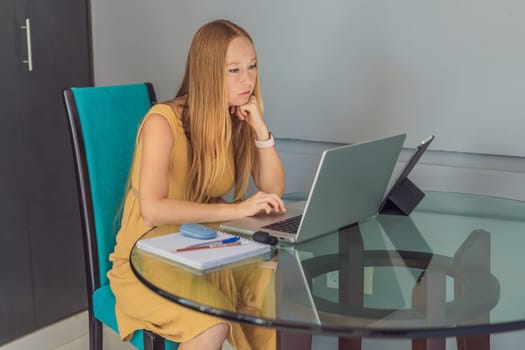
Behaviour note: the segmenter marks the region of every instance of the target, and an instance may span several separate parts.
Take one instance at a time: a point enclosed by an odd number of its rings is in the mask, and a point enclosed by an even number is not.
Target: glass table
[[[377,215],[359,223],[310,241],[293,245],[281,243],[276,246],[270,259],[242,262],[203,274],[191,272],[182,267],[134,248],[130,257],[132,267],[137,277],[150,289],[172,301],[198,311],[230,320],[279,329],[278,344],[281,348],[307,348],[311,334],[338,335],[340,348],[360,348],[362,337],[411,338],[413,349],[445,349],[445,337],[456,337],[460,349],[490,349],[489,333],[525,329],[525,307],[522,301],[525,294],[525,280],[520,272],[525,244],[525,202],[476,195],[439,192],[428,192],[411,216]],[[231,299],[228,307],[217,305],[212,296],[221,291],[221,283],[215,283],[227,274],[229,283],[238,284],[234,294],[221,293],[221,297]],[[161,228],[146,232],[144,238],[160,234]]]

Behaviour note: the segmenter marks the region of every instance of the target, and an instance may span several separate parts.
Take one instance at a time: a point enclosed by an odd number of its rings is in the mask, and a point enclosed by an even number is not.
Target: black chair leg
[[[152,332],[145,330],[144,331],[144,350],[164,350],[165,348],[165,339],[157,335]]]
[[[89,342],[90,350],[103,350],[103,334],[102,323],[99,321],[90,313],[89,316]]]

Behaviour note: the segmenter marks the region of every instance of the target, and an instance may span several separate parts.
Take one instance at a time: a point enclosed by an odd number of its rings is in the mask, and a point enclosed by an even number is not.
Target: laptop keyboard
[[[300,222],[301,222],[302,215],[303,214],[288,218],[284,220],[273,223],[262,227],[263,228],[271,229],[277,231],[285,232],[294,234],[297,233]]]

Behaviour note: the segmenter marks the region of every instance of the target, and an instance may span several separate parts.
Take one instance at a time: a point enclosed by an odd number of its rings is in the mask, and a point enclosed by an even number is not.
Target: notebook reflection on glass
[[[264,231],[286,242],[298,242],[308,240],[332,232],[376,214],[384,195],[403,144],[406,134],[398,135],[361,143],[342,146],[325,150],[322,154],[313,183],[306,201],[295,202],[287,206],[287,212],[283,214],[261,214],[237,220],[229,221],[221,224],[221,229],[246,234],[252,234],[257,231]]]

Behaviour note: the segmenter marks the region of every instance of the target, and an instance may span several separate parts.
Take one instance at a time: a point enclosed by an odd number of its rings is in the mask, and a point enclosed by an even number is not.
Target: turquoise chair
[[[84,87],[65,89],[63,93],[74,151],[82,224],[88,295],[90,350],[102,350],[102,324],[118,332],[115,311],[115,298],[110,288],[106,274],[112,266],[108,258],[115,245],[115,239],[120,223],[119,213],[122,205],[134,149],[136,134],[140,122],[155,100],[153,86],[149,83],[95,87]],[[178,345],[146,330],[136,331],[129,342],[138,349],[176,349]]]

